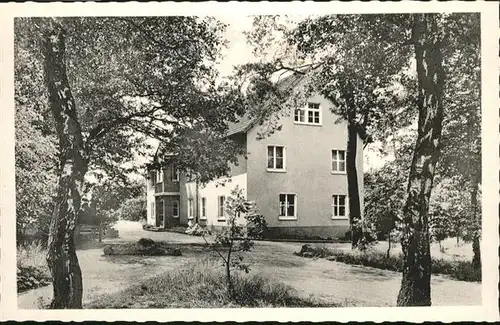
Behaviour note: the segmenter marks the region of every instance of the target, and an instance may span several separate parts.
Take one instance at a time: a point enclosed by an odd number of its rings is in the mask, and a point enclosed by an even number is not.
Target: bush
[[[44,270],[31,266],[17,266],[17,288],[18,292],[22,292],[26,291],[40,287],[45,286],[51,283],[51,277]]]
[[[291,287],[279,282],[275,282],[268,278],[258,275],[250,275],[238,273],[233,274],[234,297],[230,298],[227,293],[224,271],[220,268],[220,264],[208,259],[204,259],[195,263],[150,278],[120,292],[109,295],[105,295],[90,303],[86,308],[216,308],[239,307],[317,307],[338,306],[333,304],[328,305],[320,303],[310,298],[308,299],[299,298],[296,291]]]
[[[186,234],[194,236],[201,236],[204,234],[205,230],[197,223],[192,226],[187,228],[184,232]]]
[[[142,246],[151,246],[155,245],[155,243],[152,239],[146,238],[142,238],[138,240],[138,244]]]
[[[17,286],[18,292],[22,292],[33,289],[50,284],[51,278],[49,270],[46,261],[46,251],[41,244],[34,244],[19,246],[17,248]]]
[[[180,249],[175,247],[170,247],[163,245],[157,243],[150,239],[146,238],[142,238],[136,243],[128,243],[112,245],[104,246],[103,251],[104,255],[129,255],[152,256],[178,256],[182,255]]]
[[[401,254],[396,256],[392,255],[388,257],[385,253],[374,250],[370,250],[362,252],[357,250],[351,251],[336,249],[329,249],[323,246],[312,247],[311,245],[303,245],[300,252],[293,254],[304,257],[315,257],[326,258],[332,261],[342,262],[347,264],[360,265],[399,272],[403,271],[403,258]],[[431,272],[434,274],[441,274],[448,275],[458,280],[473,282],[481,282],[481,269],[474,268],[471,261],[449,261],[442,259],[432,258]]]

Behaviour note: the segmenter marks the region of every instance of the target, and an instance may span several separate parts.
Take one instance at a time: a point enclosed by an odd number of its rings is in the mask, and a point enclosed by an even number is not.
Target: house
[[[292,116],[281,118],[282,129],[267,137],[258,141],[259,124],[253,119],[243,118],[237,123],[231,124],[227,135],[246,148],[247,158],[239,156],[239,163],[231,167],[231,180],[223,186],[218,185],[218,180],[213,181],[202,187],[187,181],[184,175],[171,166],[164,166],[164,169],[150,171],[147,194],[148,209],[147,214],[148,224],[158,227],[169,227],[188,224],[190,220],[203,226],[214,227],[225,225],[224,203],[234,186],[244,189],[247,199],[256,202],[259,211],[266,219],[269,229],[269,236],[285,238],[337,238],[344,237],[349,229],[348,208],[348,188],[346,169],[347,123],[331,112],[332,103],[319,95],[314,95],[307,99],[307,106],[296,109]],[[358,135],[357,167],[361,205],[363,211],[363,139]]]

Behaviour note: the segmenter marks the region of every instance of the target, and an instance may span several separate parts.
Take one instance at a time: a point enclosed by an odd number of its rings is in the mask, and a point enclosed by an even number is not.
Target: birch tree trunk
[[[72,95],[66,73],[65,52],[65,31],[62,25],[54,19],[46,20],[42,43],[42,49],[44,57],[45,80],[48,88],[49,102],[54,120],[59,143],[59,177],[57,194],[50,229],[47,260],[53,282],[53,299],[49,308],[55,309],[82,308],[82,294],[83,288],[81,271],[76,253],[74,240],[75,228],[80,210],[84,176],[89,165],[85,158],[80,123],[79,125],[74,99]]]
[[[443,117],[442,95],[443,89],[444,72],[442,66],[442,58],[440,38],[440,31],[437,20],[439,16],[435,15],[416,14],[414,18],[414,24],[412,28],[412,36],[414,44],[418,85],[418,134],[411,166],[407,191],[407,198],[403,210],[403,230],[402,235],[403,263],[403,274],[401,288],[397,300],[397,306],[431,306],[431,290],[430,286],[431,272],[431,263],[429,233],[429,200],[433,184],[435,169],[439,156],[439,149]]]

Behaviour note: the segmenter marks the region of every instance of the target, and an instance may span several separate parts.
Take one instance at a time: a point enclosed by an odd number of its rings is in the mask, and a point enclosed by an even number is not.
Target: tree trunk
[[[357,129],[353,122],[349,122],[348,127],[348,138],[346,160],[346,165],[348,185],[349,214],[349,218],[351,230],[351,240],[353,248],[357,246],[362,236],[362,231],[360,223],[361,219],[361,212],[359,194],[359,188],[356,162],[357,148],[357,136],[358,134]]]
[[[102,242],[103,232],[103,221],[100,221],[99,225],[98,242],[100,243]]]
[[[199,215],[200,217],[199,210],[199,183],[197,178],[196,180],[196,194],[195,196],[196,200],[195,207],[196,211],[195,216],[195,224],[199,223]]]
[[[391,243],[391,235],[389,232],[388,239],[388,244],[387,255],[387,259],[391,258],[390,257]]]
[[[231,238],[227,256],[226,265],[226,279],[227,283],[228,297],[232,299],[233,297],[233,287],[231,275],[231,256],[233,244],[233,239]],[[231,237],[234,236],[231,233]]]
[[[403,274],[401,286],[397,301],[397,306],[431,306],[430,288],[431,266],[428,213],[429,209],[429,200],[433,184],[435,169],[439,156],[439,147],[441,135],[443,116],[442,96],[444,75],[439,37],[440,33],[436,20],[438,16],[434,14],[415,14],[412,32],[415,52],[418,83],[418,134],[411,166],[407,191],[407,198],[403,210],[403,229],[402,233],[403,265]]]
[[[82,308],[82,294],[83,288],[81,272],[76,253],[74,239],[77,217],[80,211],[83,183],[88,164],[84,157],[83,142],[74,101],[66,74],[65,57],[65,31],[61,24],[53,19],[48,19],[43,39],[42,47],[44,58],[45,80],[48,88],[49,102],[54,120],[59,143],[59,177],[57,195],[55,199],[55,205],[50,227],[47,261],[52,276],[53,286],[53,299],[49,308],[55,309]]]
[[[472,186],[473,186],[471,193],[471,198],[472,218],[474,227],[473,232],[473,239],[472,243],[473,255],[472,263],[475,268],[481,268],[481,263],[480,240],[481,226],[480,214],[478,217],[478,204],[477,199],[479,187],[480,175],[473,182]]]

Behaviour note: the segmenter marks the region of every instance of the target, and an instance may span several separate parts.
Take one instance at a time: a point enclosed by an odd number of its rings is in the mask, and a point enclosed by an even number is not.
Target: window
[[[180,173],[179,169],[175,168],[173,168],[172,175],[172,181],[175,182],[179,182],[180,177]]]
[[[191,198],[189,199],[188,200],[188,219],[193,219],[194,215],[193,199]]]
[[[164,199],[160,199],[156,201],[156,226],[159,227],[163,227],[164,219],[164,203],[165,205]]]
[[[296,109],[295,110],[294,117],[294,121],[297,122],[304,123],[305,121],[305,109],[302,109],[298,108]]]
[[[206,199],[207,198],[203,197],[201,199],[201,214],[200,219],[204,219],[205,221],[206,217]]]
[[[285,169],[285,147],[281,146],[268,146],[268,151],[267,158],[268,156],[267,166],[268,170],[277,171],[284,171]]]
[[[151,208],[151,217],[154,217],[155,215],[155,207],[154,202],[151,202],[150,206]]]
[[[225,220],[225,196],[219,196],[218,199],[218,220]]]
[[[344,173],[346,172],[346,155],[344,150],[332,150],[332,170],[333,172]]]
[[[173,218],[179,218],[179,201],[173,201],[172,204],[172,214]]]
[[[156,176],[156,183],[162,183],[163,181],[163,169],[159,169],[158,171],[157,169]]]
[[[344,219],[347,218],[347,200],[345,195],[333,195],[332,198],[332,218]]]
[[[296,195],[294,194],[279,194],[279,219],[296,219],[296,210],[297,212],[296,205]]]
[[[308,103],[306,108],[299,108],[295,109],[294,116],[294,121],[297,123],[319,125],[321,124],[320,114],[321,116],[320,104],[318,103]]]

